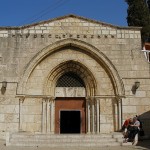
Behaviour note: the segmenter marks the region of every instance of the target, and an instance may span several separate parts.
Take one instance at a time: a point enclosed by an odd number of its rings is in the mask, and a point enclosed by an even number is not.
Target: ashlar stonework
[[[0,27],[0,84],[1,88],[0,103],[0,138],[5,138],[7,132],[20,132],[20,131],[36,133],[48,133],[52,134],[59,133],[70,133],[89,134],[110,133],[119,130],[124,120],[129,117],[133,117],[138,114],[144,123],[144,128],[149,135],[150,131],[148,127],[150,123],[150,76],[149,63],[147,62],[141,49],[141,28],[133,27],[121,27],[73,15],[61,17],[25,26],[17,27]],[[66,130],[62,127],[70,125],[64,123],[62,117],[66,112],[67,116],[73,114],[77,122],[77,126],[72,130]],[[140,86],[135,89],[135,82],[140,82]],[[61,87],[57,84],[63,75],[65,79],[60,81]],[[3,81],[7,81],[7,88],[4,87]],[[75,114],[76,110],[80,115]],[[69,118],[65,117],[69,122]],[[76,127],[79,130],[75,131]]]

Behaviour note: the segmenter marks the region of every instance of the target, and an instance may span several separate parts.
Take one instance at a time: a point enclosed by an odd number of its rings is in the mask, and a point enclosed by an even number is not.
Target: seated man
[[[137,133],[139,132],[140,128],[140,123],[137,118],[138,117],[134,117],[133,120],[133,125],[130,125],[128,139],[127,138],[127,142],[128,140],[131,141],[135,142],[135,140],[134,140]],[[134,143],[133,142],[133,144],[134,144]]]
[[[127,136],[128,132],[127,132],[130,127],[130,126],[133,122],[133,120],[134,119],[130,118],[126,120],[125,121],[122,127],[123,135],[125,139],[128,135]]]

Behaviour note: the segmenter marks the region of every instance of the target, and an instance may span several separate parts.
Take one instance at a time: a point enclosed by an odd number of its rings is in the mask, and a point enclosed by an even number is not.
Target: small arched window
[[[67,72],[69,73],[66,73],[59,78],[57,82],[56,87],[85,87],[83,80],[76,74],[72,72]]]

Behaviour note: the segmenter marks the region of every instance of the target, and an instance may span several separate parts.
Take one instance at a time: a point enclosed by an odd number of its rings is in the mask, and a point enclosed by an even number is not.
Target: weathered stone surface
[[[119,100],[122,99],[122,115],[124,120],[135,115],[139,115],[144,118],[148,117],[150,105],[150,90],[149,63],[145,60],[144,55],[141,51],[141,43],[140,28],[128,28],[118,27],[84,18],[70,15],[65,17],[55,19],[19,28],[0,29],[0,87],[2,87],[2,81],[7,81],[7,86],[5,90],[1,88],[0,103],[0,131],[18,131],[20,128],[24,131],[40,132],[46,128],[45,123],[47,126],[47,130],[54,132],[55,121],[54,123],[55,111],[50,111],[55,109],[55,102],[53,106],[52,103],[57,96],[62,97],[86,97],[86,101],[90,97],[91,102],[90,107],[91,118],[90,129],[96,131],[97,124],[95,122],[98,122],[97,114],[99,111],[99,124],[101,133],[108,133],[114,131],[115,127],[119,118]],[[73,90],[67,91],[67,96],[59,91],[59,96],[57,93],[56,85],[59,78],[67,72],[73,72],[79,76],[83,81],[85,85],[84,90],[80,90],[77,92],[75,87],[72,87]],[[132,87],[136,81],[140,81],[140,86],[133,94]],[[100,98],[98,107],[93,99],[96,97]],[[42,116],[47,111],[47,116]],[[92,121],[95,123],[95,127],[93,127]],[[91,109],[94,104],[94,111]],[[49,121],[52,117],[52,122]]]

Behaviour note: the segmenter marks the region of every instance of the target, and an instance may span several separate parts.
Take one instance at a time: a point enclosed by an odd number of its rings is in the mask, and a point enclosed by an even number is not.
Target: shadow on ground
[[[142,147],[146,149],[150,150],[150,111],[148,111],[138,116],[138,118],[142,123],[142,127],[144,130],[145,136],[144,136],[140,138],[144,140],[139,140],[138,144],[137,145],[137,146]]]
[[[145,140],[141,141],[141,139],[136,146],[140,148],[138,149],[143,149],[143,148],[147,150],[150,150],[150,140]]]

